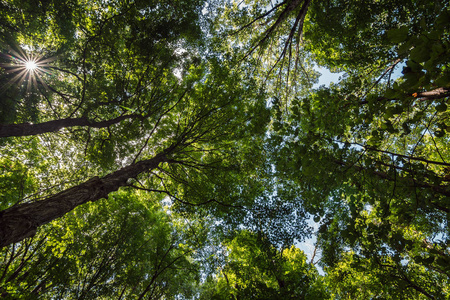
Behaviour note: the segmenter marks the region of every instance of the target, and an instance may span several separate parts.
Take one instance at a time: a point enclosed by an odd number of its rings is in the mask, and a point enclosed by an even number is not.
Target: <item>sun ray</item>
[[[4,71],[4,75],[9,77],[0,89],[0,94],[14,85],[21,86],[26,82],[26,90],[30,91],[33,87],[37,87],[40,83],[46,90],[48,88],[44,78],[47,75],[52,75],[51,66],[49,63],[55,60],[55,57],[45,58],[40,57],[37,55],[32,53],[32,48],[28,46],[21,47],[17,46],[9,49],[8,54],[1,53],[3,63],[0,64],[0,66]]]

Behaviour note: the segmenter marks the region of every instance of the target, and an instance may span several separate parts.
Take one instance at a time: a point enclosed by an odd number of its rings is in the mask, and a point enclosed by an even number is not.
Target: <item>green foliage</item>
[[[379,52],[383,47],[374,50],[352,47],[352,53],[362,55],[367,51],[379,58],[375,64],[360,58],[349,62],[342,60],[350,46],[341,34],[333,37],[343,45],[332,49],[339,52],[339,59],[329,54],[324,62],[331,67],[338,65],[349,71],[339,84],[314,90],[306,97],[292,99],[290,110],[283,115],[274,116],[271,138],[272,161],[276,165],[278,178],[283,182],[296,182],[295,192],[302,194],[305,210],[315,216],[314,221],[319,222],[318,245],[322,250],[321,264],[325,267],[337,297],[346,299],[379,297],[393,299],[445,298],[448,293],[448,273],[441,266],[448,257],[448,204],[449,190],[445,171],[448,167],[447,108],[448,93],[446,75],[448,68],[448,8],[433,14],[420,10],[428,18],[429,23],[411,19],[406,24],[387,30],[386,52]],[[406,64],[400,78],[392,81],[389,75],[402,59]],[[345,25],[351,26],[351,19],[342,18]],[[362,38],[362,44],[373,40]],[[438,251],[441,263],[436,264]],[[353,32],[340,28],[345,34]],[[350,259],[352,252],[358,260]],[[330,26],[324,26],[322,32],[328,30]],[[437,45],[430,51],[430,43]],[[367,22],[364,17],[357,22]],[[396,53],[390,52],[394,46]]]
[[[41,299],[60,298],[112,299],[121,295],[129,299],[136,299],[146,294],[161,297],[171,297],[182,294],[188,298],[194,293],[195,283],[198,279],[197,264],[190,258],[194,251],[191,238],[176,218],[165,213],[154,199],[143,193],[133,193],[129,191],[122,191],[112,195],[103,201],[80,207],[65,217],[46,226],[45,231],[25,243],[10,247],[3,252],[2,261],[2,294],[15,299],[28,299],[38,294]]]
[[[2,200],[2,209],[5,209],[11,205],[18,203],[26,194],[30,193],[33,189],[33,178],[29,173],[25,165],[18,161],[12,161],[7,158],[0,159],[0,196]]]
[[[99,180],[140,165],[134,163],[164,157],[157,166],[139,169],[131,178],[114,181],[111,193],[98,192],[104,199],[85,204],[41,226],[32,237],[1,249],[0,292],[1,298],[87,299],[191,299],[448,299],[450,270],[449,233],[450,162],[448,101],[450,93],[450,15],[448,1],[402,0],[341,1],[197,1],[108,1],[0,0],[0,131],[8,133],[0,142],[0,217],[23,204],[42,201],[62,192],[81,198],[80,184],[94,177]],[[324,272],[323,277],[296,246],[314,233],[317,240],[317,259]],[[316,64],[344,74],[338,83],[311,89],[317,78]],[[24,64],[30,57],[35,59],[39,70],[26,70]],[[63,200],[60,207],[45,207],[44,214],[51,214],[67,204]],[[45,129],[23,135],[19,131],[40,126]]]
[[[305,254],[294,246],[280,250],[278,250],[261,235],[247,231],[243,231],[236,234],[235,238],[225,243],[226,248],[222,251],[227,252],[225,263],[221,268],[220,273],[214,278],[209,276],[202,292],[200,299],[297,299],[330,299],[324,282],[313,265],[307,263]]]

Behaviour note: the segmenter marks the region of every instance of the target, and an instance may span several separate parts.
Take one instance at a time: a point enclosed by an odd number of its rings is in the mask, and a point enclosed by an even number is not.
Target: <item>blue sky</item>
[[[339,73],[331,73],[328,69],[320,67],[316,67],[316,69],[321,75],[319,78],[319,83],[314,85],[313,88],[316,88],[322,85],[324,85],[328,86],[331,82],[336,83],[339,81],[339,77],[343,75],[344,74],[343,72]]]

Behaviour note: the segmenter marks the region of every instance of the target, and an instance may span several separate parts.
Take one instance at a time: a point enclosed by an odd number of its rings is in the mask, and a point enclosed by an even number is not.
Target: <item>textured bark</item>
[[[28,136],[40,134],[50,132],[56,132],[62,128],[66,128],[78,126],[86,126],[98,128],[102,128],[107,127],[120,122],[126,119],[133,119],[141,117],[140,115],[125,115],[109,120],[94,122],[86,118],[68,118],[64,119],[56,120],[35,124],[24,123],[20,124],[12,124],[0,125],[0,137],[24,136]]]
[[[109,193],[117,190],[121,187],[126,185],[129,178],[133,178],[142,173],[147,172],[158,167],[160,163],[167,161],[165,154],[158,154],[152,159],[140,161],[109,174],[101,178],[95,177],[79,185],[73,187],[51,196],[44,200],[31,203],[20,204],[9,208],[0,212],[0,248],[20,241],[35,234],[38,227],[64,215],[80,205],[91,201],[95,201],[107,197]]]
[[[421,92],[413,94],[414,97],[429,99],[439,99],[444,98],[450,96],[450,89],[441,87],[430,91]]]

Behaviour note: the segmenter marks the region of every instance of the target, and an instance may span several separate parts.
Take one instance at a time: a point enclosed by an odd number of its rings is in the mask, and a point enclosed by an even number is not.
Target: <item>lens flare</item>
[[[0,94],[5,90],[10,88],[12,86],[26,86],[27,91],[31,91],[33,89],[47,88],[46,77],[52,74],[50,62],[55,60],[56,57],[44,58],[34,52],[32,47],[24,45],[19,46],[17,45],[12,45],[6,53],[0,53],[0,80],[5,84],[0,85]]]
[[[37,68],[37,64],[35,60],[29,60],[25,62],[25,68],[29,71],[33,71]]]

